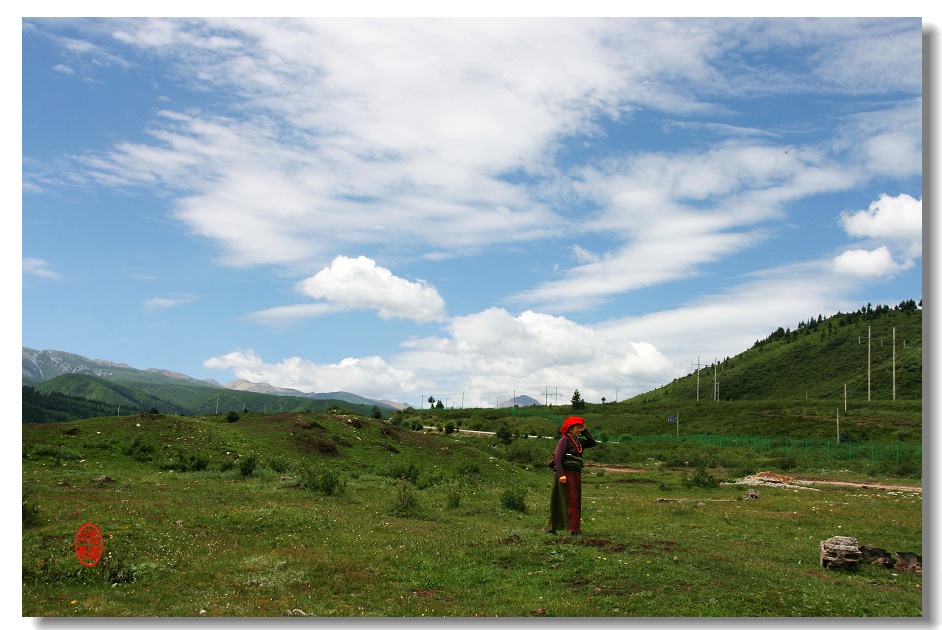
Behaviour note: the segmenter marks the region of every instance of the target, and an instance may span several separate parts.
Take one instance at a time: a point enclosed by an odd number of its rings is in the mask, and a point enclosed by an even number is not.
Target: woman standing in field
[[[553,534],[568,527],[571,535],[581,535],[581,477],[583,466],[582,452],[584,448],[595,446],[596,440],[585,429],[584,420],[580,417],[567,417],[561,429],[562,436],[556,447],[554,461],[555,474],[551,493],[549,519],[546,532]]]

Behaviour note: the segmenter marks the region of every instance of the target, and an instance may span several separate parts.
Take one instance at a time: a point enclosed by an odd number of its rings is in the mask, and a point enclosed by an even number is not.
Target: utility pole
[[[697,386],[696,399],[699,403],[700,381],[700,371],[703,366],[700,362],[700,358],[698,355],[697,362],[694,366],[697,370]]]
[[[714,358],[714,401],[719,402],[719,391],[717,371],[717,360],[718,359]]]

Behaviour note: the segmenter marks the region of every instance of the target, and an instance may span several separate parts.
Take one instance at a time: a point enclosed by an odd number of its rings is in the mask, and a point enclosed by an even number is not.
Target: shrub
[[[446,477],[442,472],[436,470],[431,472],[425,471],[419,474],[415,482],[416,487],[420,490],[440,485],[448,481]]]
[[[411,462],[397,462],[392,464],[382,472],[383,476],[390,477],[396,479],[404,479],[408,481],[412,484],[416,483],[420,472],[416,465]]]
[[[453,479],[458,482],[468,485],[474,485],[480,482],[483,478],[479,466],[476,462],[468,461],[463,461],[456,466],[454,470]]]
[[[159,466],[163,470],[175,470],[179,472],[193,472],[205,470],[208,466],[208,457],[201,453],[185,453],[182,451],[178,451],[176,456],[162,461]]]
[[[460,507],[461,499],[461,493],[458,485],[453,483],[448,485],[446,492],[446,504],[449,509],[456,509]]]
[[[143,462],[147,462],[152,460],[156,448],[151,444],[145,442],[139,434],[134,440],[123,452],[126,455],[130,456],[137,461]]]
[[[711,475],[707,473],[705,467],[702,466],[697,468],[693,476],[690,476],[686,470],[681,474],[681,482],[684,487],[689,488],[699,487],[702,488],[713,488],[719,485],[717,480]]]
[[[311,491],[320,492],[327,496],[338,496],[344,493],[346,489],[346,481],[341,474],[333,470],[326,469],[318,472],[305,472],[300,483],[301,488]]]
[[[505,508],[523,513],[527,513],[526,498],[526,492],[524,488],[519,487],[509,488],[504,490],[500,498],[501,505]]]
[[[232,423],[236,422],[240,419],[239,414],[234,411],[230,411],[227,415],[226,420],[227,418],[227,422]]]
[[[250,455],[239,462],[239,468],[240,472],[243,477],[247,477],[253,474],[254,471],[257,464],[257,459],[254,455]]]
[[[267,467],[276,473],[283,474],[289,470],[290,464],[286,460],[279,458],[273,458],[266,462]]]
[[[392,512],[397,515],[404,516],[415,514],[418,510],[418,500],[414,485],[408,479],[402,478],[396,484],[396,490],[394,496],[394,502],[392,506]]]

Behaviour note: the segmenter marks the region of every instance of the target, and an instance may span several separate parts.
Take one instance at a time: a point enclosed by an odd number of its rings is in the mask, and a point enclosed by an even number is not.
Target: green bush
[[[314,472],[305,472],[302,476],[300,486],[305,489],[311,491],[319,492],[327,496],[338,496],[343,494],[346,490],[346,481],[341,474],[333,470],[325,469]]]
[[[526,490],[521,487],[512,487],[504,490],[500,498],[501,505],[505,508],[523,513],[527,513],[526,496]]]
[[[266,466],[273,471],[277,473],[282,474],[286,473],[290,468],[289,462],[284,459],[276,457],[266,461]]]
[[[461,501],[461,492],[458,484],[452,483],[447,486],[446,493],[446,504],[449,509],[456,509],[460,507]]]
[[[419,468],[412,462],[394,462],[385,468],[380,474],[395,479],[404,479],[408,481],[412,484],[415,484],[419,476],[420,472]]]
[[[715,477],[707,473],[706,468],[701,466],[697,468],[693,476],[690,476],[686,470],[681,473],[681,482],[684,487],[689,488],[699,487],[700,488],[716,488],[719,484]]]
[[[244,478],[252,475],[257,465],[257,459],[255,455],[250,455],[238,462],[240,473]]]
[[[226,420],[227,418],[227,422],[232,423],[237,422],[240,418],[239,414],[234,411],[230,411],[227,415]]]
[[[454,468],[453,479],[457,482],[467,485],[475,485],[480,482],[483,478],[480,467],[476,462],[470,461],[463,461]]]
[[[209,461],[207,456],[202,453],[186,453],[182,451],[178,451],[176,457],[171,457],[160,462],[159,467],[165,470],[174,470],[180,472],[197,472],[207,469]]]
[[[144,462],[152,461],[156,449],[152,444],[148,443],[140,436],[136,436],[133,442],[127,447],[123,451],[124,454],[130,456],[137,461]]]
[[[414,485],[408,479],[402,478],[396,484],[393,502],[391,509],[392,513],[401,516],[408,516],[417,513],[419,505],[417,496]]]

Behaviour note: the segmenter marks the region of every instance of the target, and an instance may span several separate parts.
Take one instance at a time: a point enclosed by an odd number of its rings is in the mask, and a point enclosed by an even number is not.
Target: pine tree
[[[581,397],[580,393],[578,389],[576,389],[573,394],[571,400],[571,404],[573,409],[581,409],[585,407],[585,401]]]

